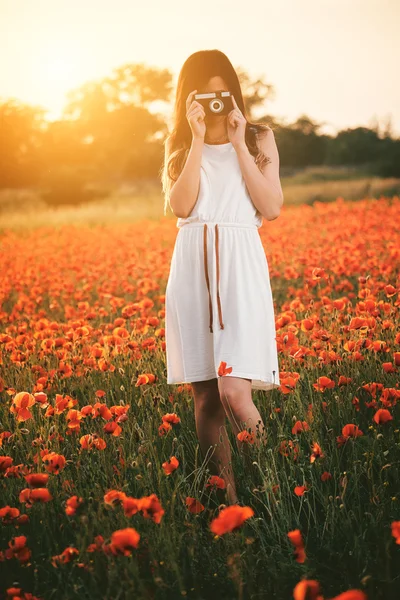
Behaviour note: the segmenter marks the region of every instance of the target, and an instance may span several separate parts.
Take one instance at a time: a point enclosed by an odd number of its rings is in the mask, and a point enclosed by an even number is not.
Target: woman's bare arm
[[[169,200],[170,206],[174,214],[179,218],[185,218],[189,216],[196,203],[199,191],[200,183],[200,170],[204,140],[203,138],[193,138],[190,149],[184,166],[177,180],[173,183],[170,191]]]
[[[274,220],[279,216],[283,202],[283,194],[279,174],[279,155],[272,129],[269,130],[258,143],[260,148],[266,156],[271,157],[271,162],[263,166],[262,173],[256,165],[253,158],[250,154],[246,145],[242,143],[236,150],[240,166],[248,191],[253,203],[264,218],[268,220]]]

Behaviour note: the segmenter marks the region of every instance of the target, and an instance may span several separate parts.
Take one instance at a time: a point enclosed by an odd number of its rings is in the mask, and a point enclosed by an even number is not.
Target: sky
[[[0,0],[0,102],[12,97],[48,110],[47,118],[54,119],[60,116],[68,91],[90,81],[110,75],[113,69],[127,63],[143,63],[149,66],[171,69],[176,83],[180,68],[190,54],[202,49],[217,48],[226,54],[234,66],[244,68],[253,78],[261,77],[275,88],[275,97],[265,105],[265,112],[288,124],[304,114],[321,124],[321,131],[332,133],[346,127],[383,125],[390,119],[394,136],[400,136],[400,0],[250,0],[246,3],[235,0],[146,0]]]

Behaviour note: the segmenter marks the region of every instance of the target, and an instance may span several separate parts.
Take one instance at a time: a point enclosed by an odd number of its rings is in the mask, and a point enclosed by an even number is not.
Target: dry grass
[[[299,204],[311,204],[317,201],[323,202],[336,200],[339,196],[347,200],[355,200],[363,198],[378,198],[382,196],[389,196],[399,195],[400,191],[400,179],[390,178],[385,179],[377,178],[363,178],[365,179],[352,180],[318,181],[310,183],[290,183],[283,181],[283,187],[286,205]]]
[[[76,224],[82,223],[89,224],[123,223],[146,219],[176,219],[170,210],[165,218],[163,213],[163,199],[160,181],[154,181],[132,186],[124,186],[117,189],[107,198],[100,201],[94,201],[75,206],[48,207],[41,198],[39,192],[34,190],[5,190],[0,193],[0,231],[6,229],[20,230],[42,226],[58,226],[65,223]],[[356,200],[362,198],[378,198],[382,196],[389,197],[400,194],[400,179],[392,178],[385,179],[369,177],[356,178],[357,174],[349,169],[317,168],[309,168],[293,176],[281,178],[286,205],[303,204],[312,204],[316,201],[325,202],[334,201],[338,196],[348,200]]]

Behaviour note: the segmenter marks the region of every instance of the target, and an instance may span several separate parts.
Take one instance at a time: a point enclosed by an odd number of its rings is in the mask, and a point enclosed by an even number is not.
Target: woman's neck
[[[213,142],[221,142],[228,139],[228,135],[227,131],[226,122],[213,127],[207,127],[205,137],[205,141]]]

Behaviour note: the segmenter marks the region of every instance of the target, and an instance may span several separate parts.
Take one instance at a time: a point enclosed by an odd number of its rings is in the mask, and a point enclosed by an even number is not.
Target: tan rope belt
[[[234,222],[227,222],[215,223],[210,221],[208,222],[190,222],[182,225],[180,229],[182,230],[188,227],[201,226],[203,227],[203,236],[204,270],[209,299],[209,327],[211,334],[213,331],[213,312],[208,269],[207,244],[207,238],[208,224],[213,224],[215,231],[215,242],[216,264],[217,297],[218,315],[219,317],[220,329],[224,329],[222,310],[219,288],[220,273],[219,254],[219,227],[233,227],[258,229],[257,225]]]

